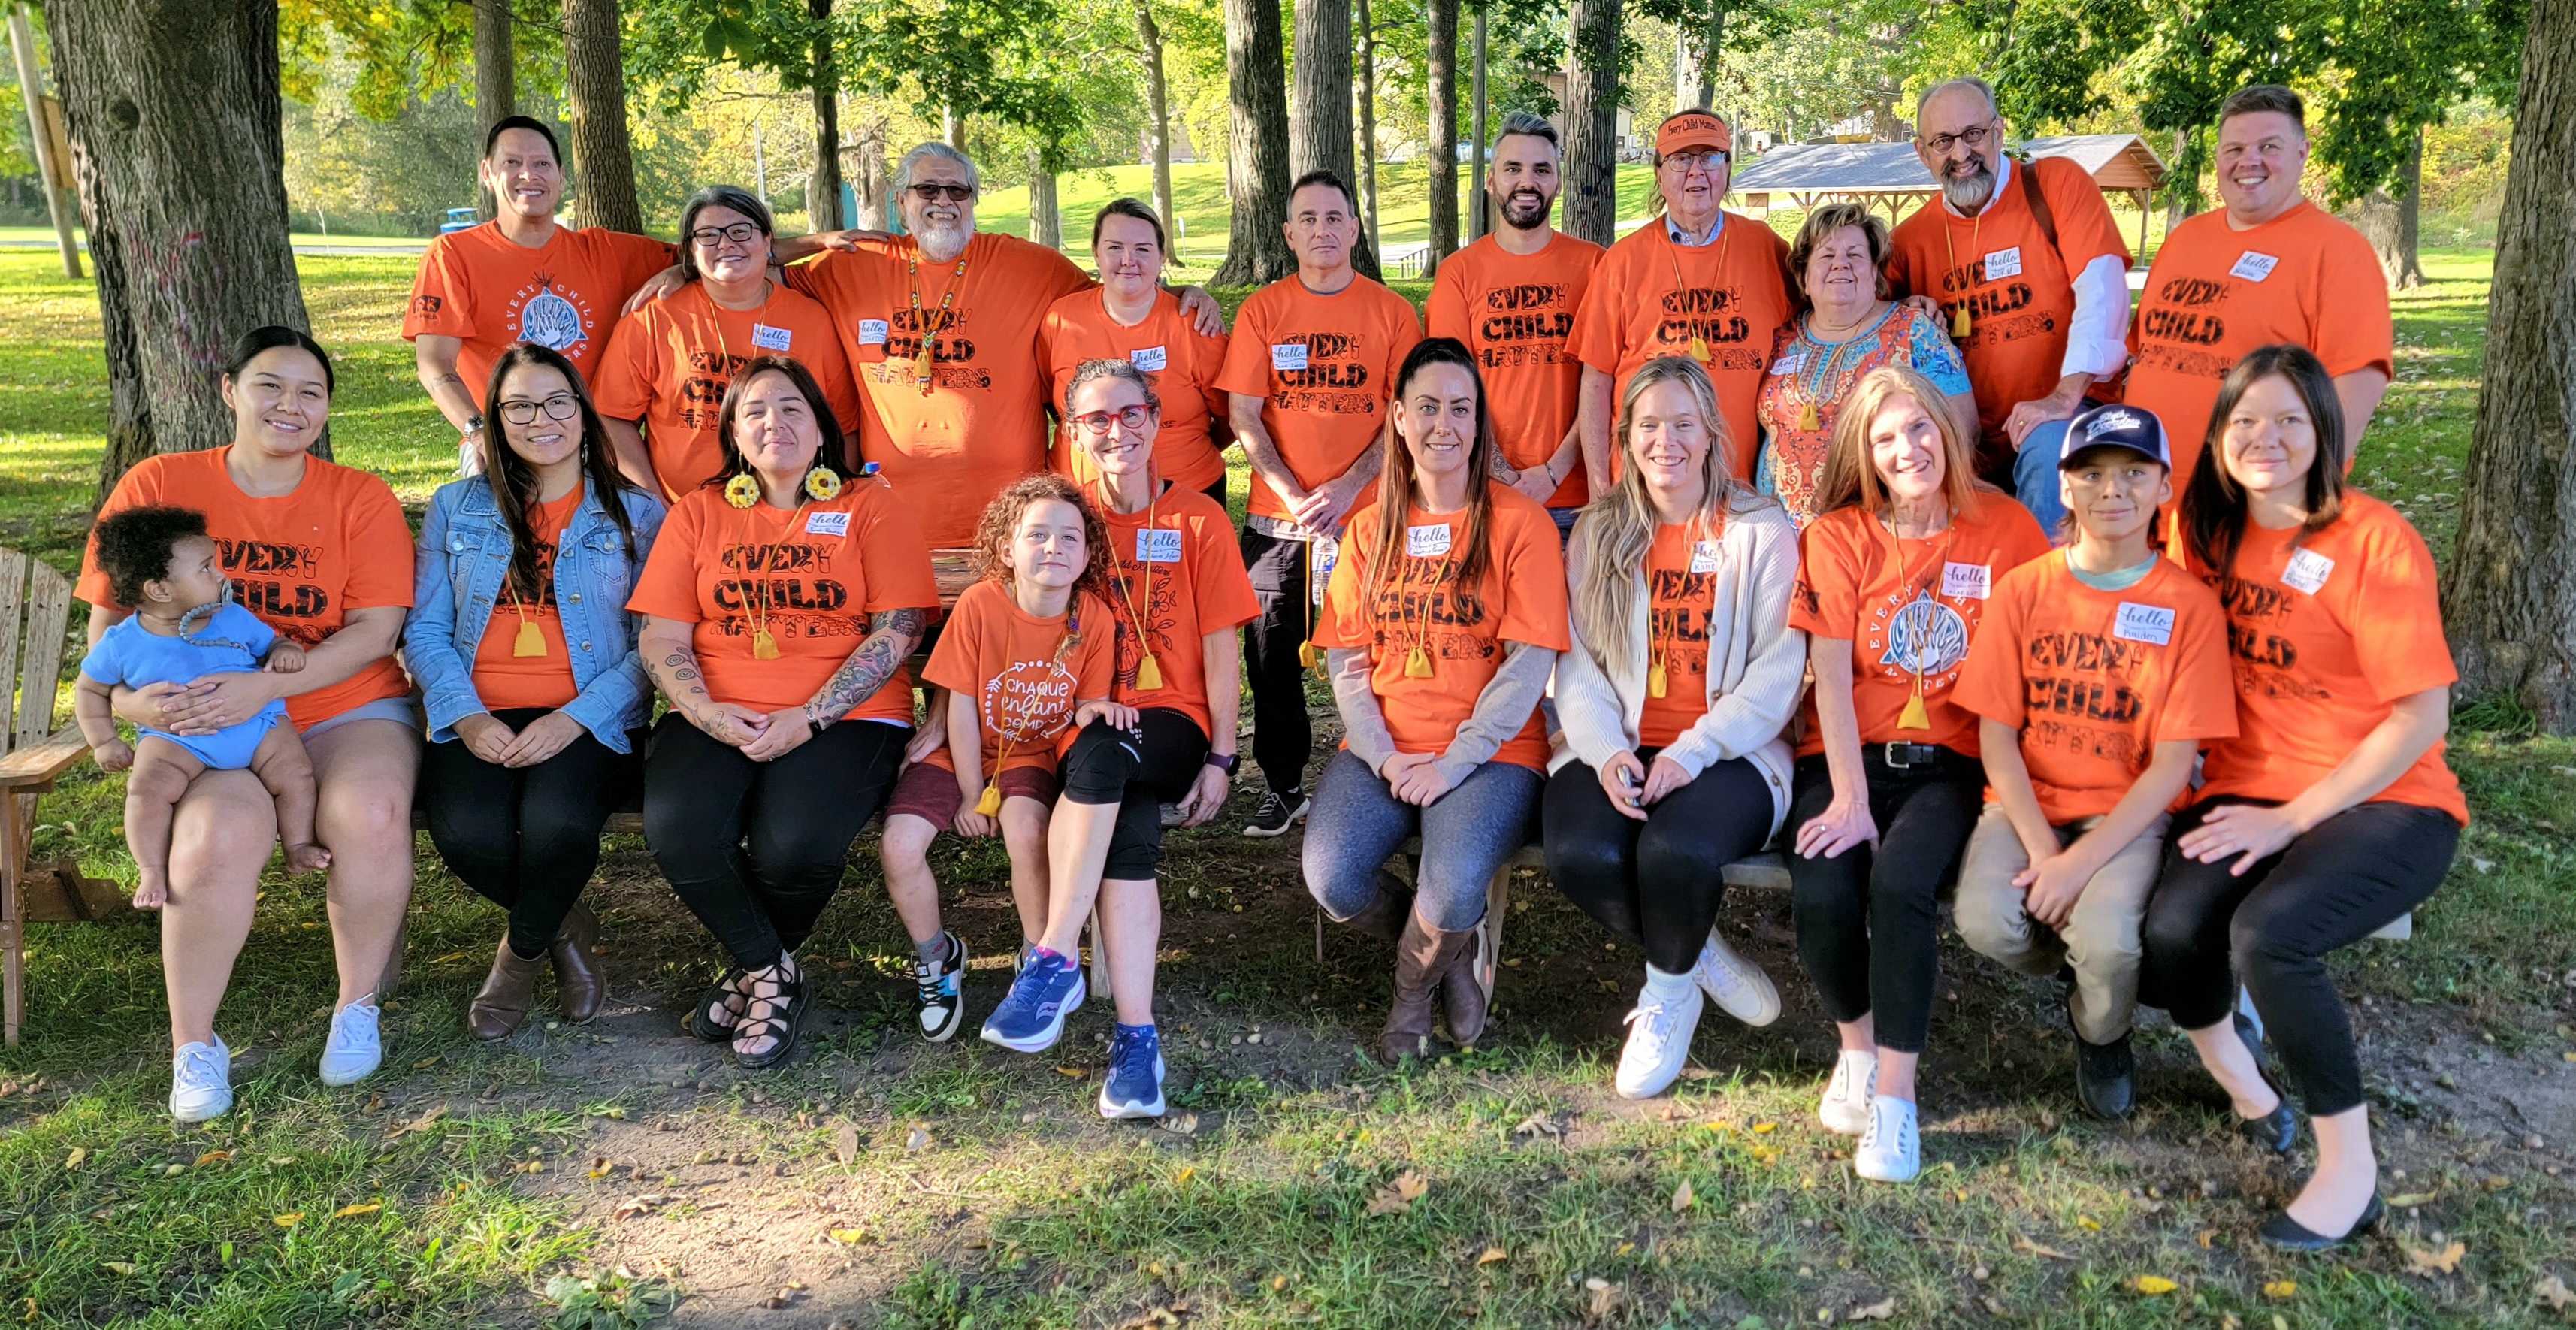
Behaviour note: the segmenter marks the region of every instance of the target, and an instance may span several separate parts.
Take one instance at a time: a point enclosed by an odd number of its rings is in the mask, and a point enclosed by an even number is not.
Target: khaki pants
[[[2141,921],[2159,874],[2168,815],[2161,814],[2107,862],[2086,885],[2062,928],[2052,930],[2026,913],[2024,892],[2011,881],[2030,861],[2001,805],[1988,803],[1968,841],[1958,879],[1954,908],[1957,926],[1970,948],[2027,976],[2046,977],[2070,967],[2077,981],[2069,1000],[2070,1020],[2080,1038],[2097,1045],[2115,1042],[2130,1031],[2142,954]],[[2056,827],[2062,845],[2070,843],[2102,820],[2093,816]]]

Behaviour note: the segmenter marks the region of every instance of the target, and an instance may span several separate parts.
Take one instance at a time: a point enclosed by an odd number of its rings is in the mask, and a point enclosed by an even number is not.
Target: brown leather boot
[[[521,959],[510,949],[506,935],[499,945],[493,966],[482,987],[469,1006],[468,1029],[474,1039],[488,1041],[507,1038],[523,1024],[533,1007],[535,982],[541,971],[542,958]]]
[[[1380,1057],[1391,1066],[1408,1057],[1428,1057],[1431,1046],[1432,1018],[1431,1006],[1434,990],[1459,951],[1471,942],[1472,932],[1444,932],[1428,927],[1417,914],[1409,913],[1397,942],[1393,1001],[1381,1038]]]
[[[1472,929],[1456,935],[1465,939],[1439,977],[1441,998],[1450,1036],[1460,1047],[1471,1047],[1477,1043],[1486,1027],[1489,1009],[1487,992],[1477,973],[1481,961],[1484,936],[1481,930]]]
[[[1397,940],[1411,911],[1415,894],[1398,878],[1382,869],[1376,877],[1377,893],[1368,905],[1343,924],[1364,934],[1390,942]]]
[[[607,985],[594,952],[600,935],[598,921],[585,903],[576,901],[549,946],[556,981],[558,1002],[566,1021],[578,1025],[592,1020],[603,1006]]]

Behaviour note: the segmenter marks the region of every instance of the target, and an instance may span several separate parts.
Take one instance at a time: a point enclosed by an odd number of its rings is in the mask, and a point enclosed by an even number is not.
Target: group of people
[[[1558,890],[1646,959],[1614,1084],[1644,1098],[1677,1078],[1707,1002],[1754,1026],[1777,1019],[1780,991],[1720,930],[1726,865],[1778,842],[1792,875],[1798,952],[1842,1045],[1817,1107],[1867,1179],[1911,1180],[1944,889],[1969,946],[2026,975],[2063,976],[2080,1100],[2105,1118],[2131,1110],[2130,1022],[2141,1002],[2170,1011],[2256,1143],[2286,1153],[2305,1102],[2319,1165],[2266,1239],[2326,1247],[2375,1221],[2377,1176],[2352,1036],[2322,958],[2417,907],[2441,882],[2467,811],[2442,753],[2450,682],[2428,551],[2403,517],[2343,481],[2390,369],[2390,315],[2365,243],[2297,193],[2307,140],[2294,93],[2250,87],[2220,112],[2217,209],[2174,230],[2131,320],[2125,246],[2080,168],[2011,158],[1990,88],[1963,78],[1922,99],[1916,144],[1942,195],[1889,233],[1859,208],[1816,208],[1793,242],[1725,210],[1731,129],[1694,108],[1658,130],[1659,218],[1605,250],[1552,229],[1559,142],[1546,121],[1510,116],[1492,150],[1493,233],[1439,266],[1427,313],[1355,270],[1352,195],[1326,171],[1296,181],[1284,227],[1298,270],[1250,296],[1228,332],[1207,293],[1165,286],[1163,219],[1123,199],[1094,221],[1095,282],[1054,251],[975,229],[976,168],[942,143],[915,148],[897,171],[904,234],[780,238],[757,196],[715,187],[688,202],[680,244],[560,227],[556,144],[537,121],[502,121],[481,165],[500,218],[431,245],[403,328],[471,473],[435,495],[415,543],[381,479],[307,455],[328,421],[331,357],[291,329],[251,332],[225,372],[230,446],[148,458],[104,505],[78,592],[94,608],[78,713],[105,766],[132,766],[126,823],[162,929],[181,1121],[229,1109],[228,1052],[212,1027],[274,842],[295,871],[326,871],[339,977],[321,1079],[343,1085],[372,1073],[408,895],[415,800],[450,871],[508,913],[470,1031],[503,1039],[530,1017],[546,972],[566,1020],[600,1010],[599,923],[582,901],[608,817],[637,796],[658,868],[726,955],[683,1023],[751,1068],[789,1057],[813,1002],[797,956],[877,815],[884,883],[912,943],[923,1038],[962,1028],[969,947],[944,923],[929,851],[942,833],[1003,838],[1022,935],[985,1040],[1042,1052],[1088,997],[1079,934],[1095,915],[1116,1018],[1101,1112],[1155,1117],[1165,1102],[1153,998],[1163,826],[1210,822],[1229,799],[1245,690],[1265,789],[1245,835],[1305,830],[1302,874],[1326,915],[1394,944],[1388,1061],[1482,1038],[1495,975],[1482,917],[1493,872],[1535,838]],[[1345,737],[1308,794],[1307,674],[1329,684]],[[1227,516],[1223,448],[1239,442],[1253,472],[1244,526]],[[967,551],[974,580],[943,607],[931,551]],[[1418,836],[1410,882],[1386,865]]]

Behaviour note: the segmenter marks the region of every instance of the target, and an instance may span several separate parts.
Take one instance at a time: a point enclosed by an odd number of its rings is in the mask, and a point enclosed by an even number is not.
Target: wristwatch
[[[836,715],[817,716],[813,702],[809,702],[800,709],[811,730],[818,734],[827,729],[841,718]]]
[[[1205,759],[1205,765],[1216,768],[1232,778],[1237,772],[1240,761],[1239,754],[1228,753],[1224,754],[1210,752]]]
[[[462,433],[468,437],[480,433],[485,427],[485,417],[479,413],[475,413],[468,416]]]

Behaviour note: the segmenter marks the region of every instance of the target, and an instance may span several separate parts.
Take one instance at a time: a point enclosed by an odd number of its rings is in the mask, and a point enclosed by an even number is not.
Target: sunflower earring
[[[818,463],[806,476],[803,487],[806,494],[817,502],[829,502],[839,495],[843,487],[842,479],[829,467]]]
[[[724,486],[724,495],[728,503],[736,509],[750,509],[760,501],[761,491],[757,477],[748,472],[735,475]]]

